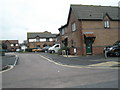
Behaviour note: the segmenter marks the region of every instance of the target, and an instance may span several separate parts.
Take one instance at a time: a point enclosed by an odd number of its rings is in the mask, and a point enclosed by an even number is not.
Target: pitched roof
[[[18,40],[2,40],[2,43],[4,43],[8,42],[12,44],[18,44]]]
[[[105,6],[100,6],[86,5],[71,5],[71,7],[70,7],[74,13],[78,20],[79,19],[87,20],[85,19],[89,20],[93,19],[92,20],[98,19],[96,20],[102,20],[103,18],[106,14],[109,15],[110,19],[115,20],[119,20],[118,11],[119,7]]]
[[[43,38],[56,38],[56,35],[58,34],[54,34],[42,32],[28,32],[27,34],[27,38],[34,38],[38,37]]]

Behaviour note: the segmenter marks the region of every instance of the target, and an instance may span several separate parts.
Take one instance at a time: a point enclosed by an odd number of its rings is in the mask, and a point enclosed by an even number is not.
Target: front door
[[[92,54],[92,43],[88,43],[87,45],[86,43],[86,54]]]

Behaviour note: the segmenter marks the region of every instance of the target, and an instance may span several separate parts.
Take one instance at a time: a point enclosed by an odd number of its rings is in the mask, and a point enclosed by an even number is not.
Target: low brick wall
[[[93,52],[93,55],[102,54],[103,54],[103,51],[105,47],[94,47],[92,48]]]

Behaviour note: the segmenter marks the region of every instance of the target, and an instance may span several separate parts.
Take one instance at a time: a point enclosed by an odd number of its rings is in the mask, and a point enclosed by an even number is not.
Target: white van
[[[60,44],[56,44],[54,45],[47,50],[51,53],[58,53],[58,51],[60,48]]]

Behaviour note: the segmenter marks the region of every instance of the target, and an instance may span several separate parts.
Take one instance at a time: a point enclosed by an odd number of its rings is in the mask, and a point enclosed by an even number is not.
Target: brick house
[[[19,48],[19,44],[18,40],[2,40],[2,44],[3,43],[7,45],[7,50],[10,51],[15,52],[17,48],[18,50]]]
[[[118,40],[118,21],[120,20],[118,14],[118,7],[106,6],[102,6],[84,5],[71,5],[70,8],[68,17],[67,24],[64,25],[59,28],[61,38],[60,39],[61,45],[62,47],[66,46],[70,48],[70,53],[73,54],[81,55],[96,54],[102,54],[103,52],[103,48],[107,46],[111,45]]]
[[[28,32],[27,34],[27,38],[28,46],[27,44],[28,48],[40,48],[38,47],[42,48],[46,46],[51,46],[55,44],[56,42],[56,35],[58,34],[51,34],[51,32],[50,32],[44,31],[46,32]]]

